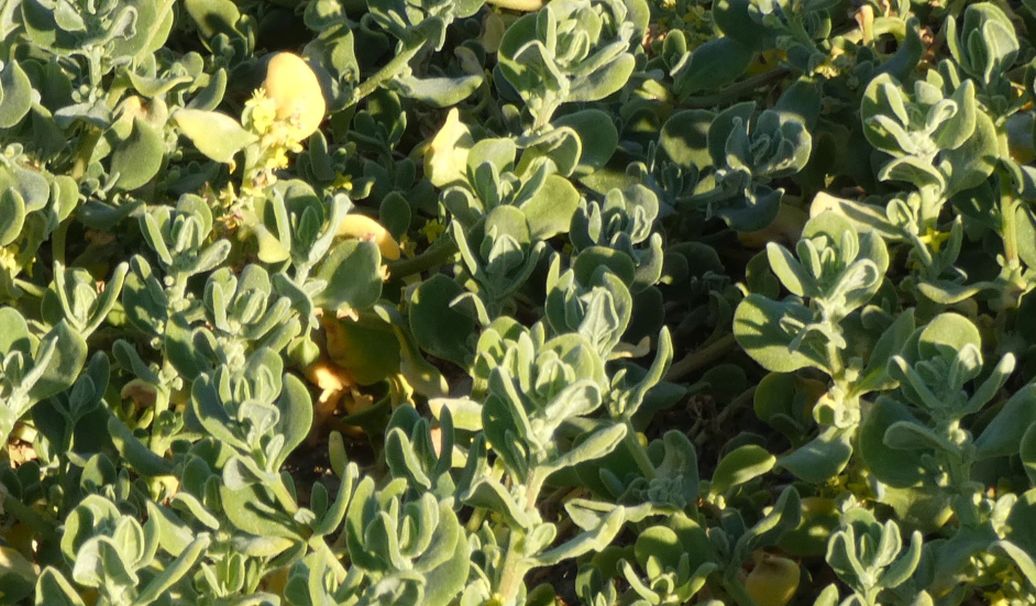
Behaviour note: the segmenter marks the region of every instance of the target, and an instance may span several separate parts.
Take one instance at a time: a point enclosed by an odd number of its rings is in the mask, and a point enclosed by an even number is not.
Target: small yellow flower
[[[339,174],[331,184],[332,189],[338,189],[348,191],[346,192],[352,191],[353,187],[351,176],[344,174]]]
[[[923,243],[935,252],[938,252],[942,246],[948,239],[950,235],[948,232],[942,232],[930,226],[919,239]]]
[[[445,231],[445,226],[438,220],[428,220],[420,231],[429,244],[433,242]]]
[[[259,88],[254,92],[252,97],[246,103],[243,115],[243,122],[245,126],[254,132],[264,134],[271,130],[277,117],[277,109],[276,102],[267,96],[264,88]]]

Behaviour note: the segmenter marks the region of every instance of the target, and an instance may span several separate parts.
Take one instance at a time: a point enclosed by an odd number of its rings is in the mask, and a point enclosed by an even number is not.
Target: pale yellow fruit
[[[350,214],[345,217],[338,227],[337,236],[342,237],[366,239],[375,243],[378,247],[382,257],[388,260],[398,260],[400,256],[400,246],[388,230],[387,230],[376,221],[366,216],[358,214]]]
[[[437,187],[442,187],[465,179],[469,152],[475,142],[468,128],[460,121],[458,109],[454,108],[448,112],[445,123],[439,131],[433,138],[425,151],[424,158],[425,175],[432,184]]]
[[[291,123],[295,127],[297,136],[300,140],[308,137],[317,130],[326,113],[326,105],[320,84],[314,72],[302,58],[292,53],[280,52],[273,56],[268,64],[264,88],[267,96],[275,101],[277,106],[277,119]]]
[[[154,406],[157,399],[157,390],[155,386],[141,379],[133,379],[125,384],[120,392],[120,396],[124,399],[131,399],[138,405],[144,407],[150,407]]]
[[[794,596],[798,588],[800,580],[800,570],[796,562],[786,558],[764,554],[748,576],[745,582],[745,588],[757,606],[786,606]]]
[[[345,370],[326,360],[319,360],[305,368],[305,374],[310,383],[316,386],[325,394],[338,394],[353,385],[353,381]]]

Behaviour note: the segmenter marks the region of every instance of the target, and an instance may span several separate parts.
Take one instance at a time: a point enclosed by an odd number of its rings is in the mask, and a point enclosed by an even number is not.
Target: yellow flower
[[[389,260],[398,260],[400,256],[400,246],[390,232],[373,219],[363,215],[354,213],[346,216],[338,226],[337,237],[363,239],[374,242],[378,247],[382,257]]]
[[[798,565],[790,559],[767,554],[763,554],[756,565],[746,579],[745,588],[757,605],[762,606],[784,606],[789,603],[797,591],[800,581],[800,571]]]
[[[942,232],[932,227],[928,227],[924,234],[919,237],[920,241],[930,248],[933,252],[938,252],[945,241],[949,238],[950,234],[947,232]]]
[[[429,243],[434,242],[445,230],[444,224],[437,220],[428,220],[420,231],[427,241]]]

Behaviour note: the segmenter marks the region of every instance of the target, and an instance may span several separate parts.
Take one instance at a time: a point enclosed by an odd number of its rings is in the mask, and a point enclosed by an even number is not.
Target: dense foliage
[[[47,605],[591,605],[733,604],[738,606],[1036,604],[1036,88],[1036,2],[935,0],[358,0],[0,0],[0,603]]]

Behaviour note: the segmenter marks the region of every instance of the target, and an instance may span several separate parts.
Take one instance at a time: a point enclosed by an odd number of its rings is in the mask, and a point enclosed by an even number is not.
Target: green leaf
[[[771,30],[753,19],[750,10],[753,3],[749,0],[717,0],[713,6],[712,16],[720,30],[726,35],[732,37],[753,50],[760,51],[771,48],[774,43],[774,36]]]
[[[43,337],[43,341],[52,340],[56,343],[55,353],[51,357],[40,378],[30,391],[30,397],[36,401],[56,394],[66,389],[72,385],[86,361],[88,351],[86,342],[79,334],[70,327],[66,321],[62,321]]]
[[[578,192],[568,180],[558,175],[548,175],[542,185],[533,196],[520,207],[528,222],[531,238],[535,240],[545,240],[568,231],[574,214],[579,206],[580,197]]]
[[[550,467],[555,470],[569,467],[600,458],[614,451],[626,434],[626,426],[622,424],[612,424],[594,432],[584,440],[580,442],[571,449],[550,463]]]
[[[733,82],[747,69],[755,55],[754,50],[728,35],[709,40],[694,49],[687,60],[675,69],[673,76],[674,80],[674,92],[681,97],[701,91],[713,91]]]
[[[277,436],[283,437],[282,451],[272,460],[271,469],[279,469],[294,449],[300,445],[309,433],[312,425],[313,413],[313,404],[305,384],[293,374],[284,373],[282,395],[275,401],[280,413],[275,430]]]
[[[72,584],[55,568],[48,566],[43,571],[37,580],[34,602],[35,606],[85,606],[84,602]]]
[[[621,55],[601,69],[595,71],[574,84],[566,100],[573,102],[588,102],[600,100],[618,91],[626,84],[633,72],[636,65],[636,59],[629,53]]]
[[[1031,559],[1036,560],[1036,487],[1021,494],[1011,508],[1006,520],[1004,539],[1022,551]],[[1036,581],[1036,575],[1031,575],[1026,569],[1030,582]],[[1028,564],[1023,561],[1011,554],[1013,559],[1020,564]],[[1032,571],[1036,571],[1036,567],[1032,567]]]
[[[133,606],[146,606],[159,599],[161,595],[188,574],[205,552],[211,542],[209,534],[201,534],[191,542],[175,560],[169,564],[145,586],[137,597],[132,603]]]
[[[715,115],[713,112],[704,110],[684,110],[675,113],[665,122],[659,134],[659,146],[672,161],[682,167],[703,169],[711,164],[711,158],[708,148],[708,138],[709,128]]]
[[[803,481],[821,484],[837,476],[846,466],[853,452],[850,441],[851,433],[845,430],[834,427],[826,427],[818,436],[806,444],[779,458],[777,464],[790,472]]]
[[[400,345],[390,325],[364,314],[358,322],[346,318],[333,320],[329,319],[325,320],[325,329],[328,322],[335,322],[335,346],[328,348],[330,356],[335,363],[347,370],[349,375],[360,385],[372,385],[400,371],[401,357]]]
[[[443,274],[435,274],[420,284],[413,292],[410,303],[409,321],[411,330],[421,349],[436,357],[451,361],[460,366],[466,367],[474,356],[471,342],[474,337],[477,324],[475,319],[457,310],[452,304],[465,291],[461,286]]]
[[[22,233],[26,217],[26,210],[23,198],[16,189],[5,189],[0,195],[0,246],[7,246],[16,240]]]
[[[711,494],[724,494],[734,487],[747,482],[770,471],[777,464],[777,459],[765,449],[757,445],[749,444],[737,448],[723,456],[717,464],[709,489]]]
[[[327,257],[316,272],[315,278],[327,281],[327,287],[313,298],[314,305],[336,312],[367,309],[380,299],[382,288],[382,278],[380,272],[381,256],[377,245],[373,241],[349,239],[336,243]]]
[[[999,160],[999,137],[993,121],[983,112],[978,112],[976,116],[975,130],[970,138],[957,148],[943,152],[940,158],[939,169],[948,173],[947,186],[948,195],[951,195],[980,186],[991,175]]]
[[[625,509],[620,506],[608,513],[598,527],[594,531],[579,533],[576,537],[537,555],[534,560],[537,566],[553,566],[565,560],[572,559],[591,552],[600,552],[611,543],[622,528],[625,521]]]
[[[585,109],[556,118],[553,122],[554,127],[567,127],[573,129],[578,136],[581,143],[580,149],[581,153],[573,177],[579,178],[584,177],[604,167],[615,153],[619,140],[618,132],[610,115],[602,111],[593,109]]]
[[[236,30],[236,25],[242,16],[236,4],[230,0],[184,0],[184,7],[198,29],[204,40],[208,40],[219,34],[224,34],[233,38],[239,36]]]
[[[245,130],[234,118],[222,113],[192,109],[180,109],[173,114],[173,118],[182,133],[189,138],[202,153],[211,159],[223,163],[231,163],[235,154],[248,145],[256,141],[256,136]]]
[[[114,416],[109,416],[107,427],[113,443],[121,456],[136,472],[145,477],[171,476],[173,472],[172,464],[153,452],[118,418]]]
[[[904,405],[887,398],[880,398],[864,415],[858,441],[859,454],[872,474],[881,481],[892,486],[905,488],[917,485],[925,476],[921,451],[900,450],[889,447],[885,441],[886,431],[895,423],[906,421],[920,423]]]
[[[484,78],[482,74],[453,77],[420,78],[412,76],[398,77],[392,81],[392,88],[403,96],[437,108],[444,108],[456,105],[471,95],[482,85]]]
[[[119,175],[117,184],[120,189],[127,191],[136,189],[148,183],[158,172],[162,163],[165,146],[162,136],[157,130],[140,117],[135,117],[130,137],[115,146],[111,158],[111,172]]]
[[[797,336],[782,328],[782,320],[787,317],[806,323],[811,322],[812,318],[807,309],[799,304],[777,302],[755,294],[750,294],[736,308],[734,318],[734,335],[738,343],[755,361],[768,370],[775,372],[791,372],[803,368],[812,367],[820,369],[825,368],[825,362],[818,353],[808,350],[794,350],[790,347]]]
[[[33,98],[33,88],[30,80],[17,61],[12,59],[6,63],[0,71],[0,128],[9,128],[15,126],[29,111],[32,106]]]
[[[1022,464],[1031,484],[1036,485],[1036,424],[1030,424],[1023,435],[1020,444],[1019,453]]]
[[[940,314],[927,323],[920,333],[918,339],[917,350],[921,360],[939,357],[950,360],[954,359],[961,350],[970,345],[981,351],[982,347],[981,336],[977,327],[968,318],[956,313],[948,312]]]

